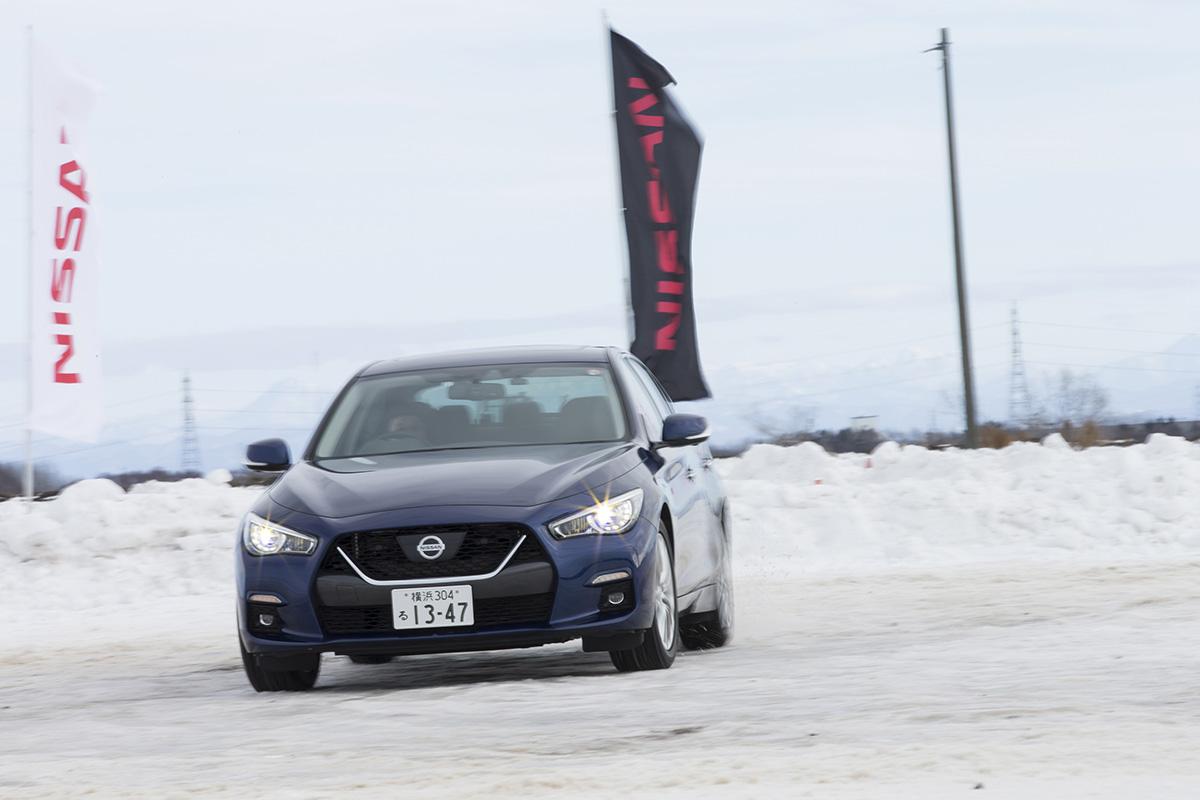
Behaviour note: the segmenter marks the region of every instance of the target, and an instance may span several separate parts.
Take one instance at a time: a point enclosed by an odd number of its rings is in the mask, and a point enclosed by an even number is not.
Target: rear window
[[[315,458],[341,458],[444,449],[614,441],[626,438],[624,415],[609,367],[603,364],[537,364],[486,365],[482,366],[403,373],[365,378],[353,384],[339,401],[315,448]]]

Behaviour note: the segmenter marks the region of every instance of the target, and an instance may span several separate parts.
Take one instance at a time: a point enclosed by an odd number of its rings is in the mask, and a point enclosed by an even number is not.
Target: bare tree
[[[782,443],[802,441],[812,432],[815,421],[815,407],[801,403],[784,401],[773,404],[759,406],[747,420],[762,440]]]
[[[1107,412],[1109,404],[1109,394],[1095,376],[1089,373],[1078,373],[1064,367],[1054,378],[1050,379],[1046,394],[1051,409],[1059,424],[1069,423],[1079,425],[1088,422],[1100,422]]]

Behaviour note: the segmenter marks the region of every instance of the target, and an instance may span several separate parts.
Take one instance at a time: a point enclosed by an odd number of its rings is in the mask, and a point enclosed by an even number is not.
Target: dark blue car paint
[[[558,348],[542,350],[487,351],[395,361],[369,366],[355,377],[433,367],[496,363],[608,361],[613,368],[626,414],[628,433],[626,441],[568,445],[477,448],[370,457],[369,463],[353,459],[312,460],[313,447],[256,502],[253,513],[319,539],[313,555],[251,556],[238,542],[236,564],[240,634],[247,651],[261,653],[330,651],[486,649],[490,640],[503,647],[519,641],[531,644],[647,629],[651,625],[656,533],[665,524],[671,536],[681,614],[714,609],[713,581],[730,553],[723,519],[725,497],[711,466],[707,445],[661,448],[662,418],[638,386],[626,353],[604,348]],[[527,525],[551,557],[556,573],[555,601],[548,624],[471,633],[445,628],[415,635],[334,637],[323,634],[312,604],[317,569],[337,535],[357,531],[475,522],[512,522]],[[621,535],[590,535],[558,540],[549,534],[547,523],[593,503],[592,496],[615,495],[636,488],[645,492],[641,518],[631,530]],[[598,610],[601,589],[586,585],[597,573],[627,568],[634,576],[635,609],[621,616],[601,616]],[[274,593],[283,599],[281,636],[267,639],[251,635],[243,618],[247,596],[259,592]]]
[[[416,452],[359,459],[334,459],[298,464],[271,491],[272,498],[282,507],[323,517],[344,517],[419,506],[509,505],[527,507],[579,493],[584,486],[603,487],[639,465],[641,460],[633,443],[622,442],[607,444],[540,445]]]

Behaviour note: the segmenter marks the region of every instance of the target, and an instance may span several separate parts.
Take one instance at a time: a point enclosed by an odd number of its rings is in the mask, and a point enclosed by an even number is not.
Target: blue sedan
[[[493,349],[377,362],[354,375],[330,406],[301,459],[293,464],[286,444],[277,438],[255,443],[246,452],[250,469],[283,473],[241,523],[236,562],[240,645],[247,678],[256,691],[307,690],[317,682],[322,652],[344,654],[357,663],[381,663],[399,655],[528,647],[581,639],[584,652],[606,651],[619,671],[669,668],[679,648],[718,648],[731,640],[733,624],[730,523],[725,494],[712,465],[706,421],[700,416],[678,413],[654,377],[632,354],[611,347]]]

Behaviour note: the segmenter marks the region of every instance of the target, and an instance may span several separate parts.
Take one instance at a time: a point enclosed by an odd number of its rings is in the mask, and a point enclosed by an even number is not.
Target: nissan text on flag
[[[99,285],[98,236],[86,148],[87,124],[95,94],[88,83],[62,67],[50,53],[35,43],[30,32],[30,61],[29,314],[29,344],[27,464],[31,464],[30,444],[33,430],[68,439],[96,441],[102,424],[102,411],[98,306]],[[26,493],[32,494],[31,469],[27,466]]]
[[[630,302],[635,326],[631,351],[647,365],[674,401],[705,399],[711,395],[701,372],[693,300],[691,241],[702,142],[665,87],[676,81],[664,67],[624,36],[610,30],[614,108],[625,226],[628,246]]]

